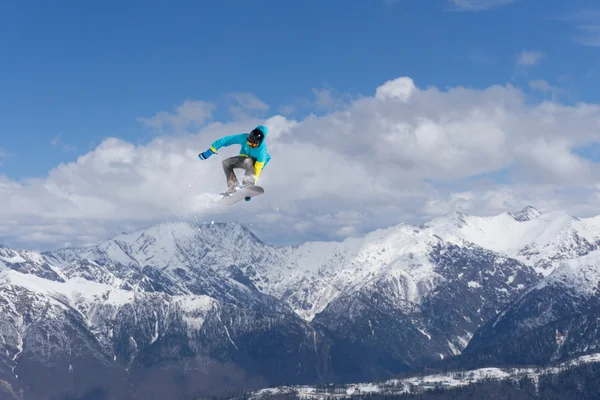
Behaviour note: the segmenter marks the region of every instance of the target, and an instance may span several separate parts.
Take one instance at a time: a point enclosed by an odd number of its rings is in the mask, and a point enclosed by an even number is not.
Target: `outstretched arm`
[[[237,134],[233,135],[225,136],[213,142],[210,149],[216,152],[219,148],[229,146],[233,144],[238,144],[243,145],[246,140],[247,134],[243,133],[241,134]]]
[[[199,154],[198,157],[203,160],[208,158],[217,152],[218,149],[225,146],[229,146],[233,144],[238,144],[243,145],[246,139],[247,134],[243,133],[242,134],[238,134],[226,136],[221,138],[217,140],[212,143],[210,148],[204,152]]]

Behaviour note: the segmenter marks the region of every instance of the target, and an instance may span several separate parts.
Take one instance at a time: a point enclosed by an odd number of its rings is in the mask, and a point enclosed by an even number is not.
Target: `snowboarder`
[[[221,193],[224,197],[232,194],[237,190],[249,185],[256,185],[261,172],[271,159],[264,140],[268,132],[268,127],[260,125],[256,127],[249,133],[243,133],[223,137],[213,142],[210,148],[197,156],[202,160],[205,160],[217,152],[221,147],[236,144],[242,145],[239,155],[228,158],[222,162],[227,181],[228,191]],[[245,169],[245,175],[241,187],[234,172],[234,168]]]

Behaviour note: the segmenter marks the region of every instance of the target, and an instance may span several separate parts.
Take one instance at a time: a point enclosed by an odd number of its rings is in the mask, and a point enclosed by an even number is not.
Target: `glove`
[[[208,159],[211,156],[216,153],[211,149],[209,149],[204,152],[199,154],[198,157],[202,160]]]

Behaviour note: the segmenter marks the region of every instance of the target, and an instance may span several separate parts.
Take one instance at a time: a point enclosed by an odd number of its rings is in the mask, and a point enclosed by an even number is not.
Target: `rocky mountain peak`
[[[520,211],[514,214],[511,214],[515,220],[523,222],[524,221],[528,221],[536,219],[542,215],[542,213],[534,207],[529,205],[528,205]]]

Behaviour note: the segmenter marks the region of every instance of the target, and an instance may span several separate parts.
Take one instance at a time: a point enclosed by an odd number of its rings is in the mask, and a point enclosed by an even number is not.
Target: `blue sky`
[[[476,88],[509,83],[528,89],[530,80],[543,80],[570,93],[564,100],[598,102],[599,51],[599,31],[589,28],[600,20],[599,8],[591,1],[519,0],[485,10],[461,10],[450,1],[384,0],[360,0],[334,1],[224,0],[220,1],[109,1],[97,2],[63,1],[55,4],[46,1],[4,2],[0,5],[0,51],[4,58],[0,66],[0,172],[13,179],[45,175],[50,169],[96,147],[104,138],[113,136],[136,143],[149,141],[151,133],[137,118],[150,117],[163,109],[169,111],[186,100],[207,100],[226,105],[228,92],[251,92],[269,106],[269,114],[275,114],[281,106],[296,106],[291,118],[315,111],[313,89],[330,89],[338,93],[372,95],[375,86],[399,76],[411,76],[419,87],[434,85],[442,89],[461,85]],[[543,52],[538,65],[520,66],[516,62],[520,51]],[[215,119],[229,120],[226,106],[216,109]]]
[[[0,244],[38,249],[91,244],[141,227],[168,220],[237,221],[250,226],[263,240],[273,243],[297,243],[307,240],[338,240],[402,222],[419,223],[456,210],[476,215],[515,212],[530,204],[542,211],[562,210],[581,217],[600,214],[600,4],[587,0],[360,0],[85,1],[30,1],[0,1]],[[268,149],[272,159],[259,178],[266,195],[241,207],[221,207],[214,201],[227,185],[220,161],[238,150],[230,147],[204,162],[196,156],[220,136],[248,131],[258,123],[269,126]]]

